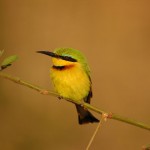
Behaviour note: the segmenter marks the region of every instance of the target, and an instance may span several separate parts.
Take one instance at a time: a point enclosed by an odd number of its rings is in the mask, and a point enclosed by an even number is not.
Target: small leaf
[[[17,55],[13,55],[11,56],[10,56],[4,59],[1,65],[2,66],[8,66],[12,64],[12,63],[18,59],[18,56]]]
[[[0,50],[0,58],[4,52],[4,50]]]

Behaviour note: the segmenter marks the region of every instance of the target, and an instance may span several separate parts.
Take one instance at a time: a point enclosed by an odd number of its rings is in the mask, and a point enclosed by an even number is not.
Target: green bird
[[[83,101],[90,104],[90,100],[92,96],[92,89],[91,85],[92,85],[90,74],[90,69],[88,65],[87,61],[83,54],[79,51],[75,49],[69,48],[59,48],[54,50],[54,52],[46,51],[38,51],[38,53],[46,54],[47,55],[52,57],[53,66],[50,69],[50,76],[54,86],[56,92],[62,97],[68,98],[77,101]],[[83,124],[90,123],[99,122],[99,120],[92,115],[88,110],[80,105],[75,104],[78,114],[78,118],[79,124]]]

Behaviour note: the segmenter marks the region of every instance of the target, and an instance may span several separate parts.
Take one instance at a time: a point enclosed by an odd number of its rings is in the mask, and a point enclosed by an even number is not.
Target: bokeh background
[[[21,0],[0,0],[0,14],[1,18],[0,29],[0,50],[4,49],[6,51],[1,59],[16,53],[20,59],[4,71],[5,72],[42,87],[46,89],[53,90],[49,76],[49,69],[52,64],[50,58],[36,53],[39,50],[48,50],[53,51],[53,49],[61,47],[70,47],[81,50],[87,57],[92,73],[93,90],[94,96],[92,100],[92,104],[106,111],[115,113],[142,121],[150,125],[150,0],[92,0]],[[4,79],[0,77],[0,149],[7,150],[80,150],[85,149],[97,125],[98,124],[92,124],[80,126],[77,121],[77,115],[74,105],[63,100],[57,100],[57,98],[50,96],[44,96],[35,91]],[[150,132],[127,124],[112,120],[109,120],[103,124],[97,135],[91,148],[92,150],[96,150],[100,149],[105,150],[135,150],[140,149],[144,145],[150,143]],[[98,118],[100,116],[94,113]]]

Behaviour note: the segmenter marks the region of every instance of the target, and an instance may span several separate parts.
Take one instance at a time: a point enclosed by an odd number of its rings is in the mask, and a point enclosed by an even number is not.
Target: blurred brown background
[[[45,56],[36,53],[37,50],[52,50],[59,47],[72,47],[80,50],[85,54],[88,59],[92,72],[93,90],[94,96],[92,100],[93,105],[109,112],[115,112],[121,115],[130,117],[144,122],[150,125],[150,28],[150,0],[113,0],[106,1],[102,0],[46,0],[12,0],[0,0],[0,12],[1,20],[0,27],[1,31],[0,40],[0,50],[4,49],[5,53],[2,58],[6,57],[13,54],[17,54],[21,58],[5,71],[10,74],[50,90],[53,90],[49,77],[49,69],[51,65],[51,59]],[[54,97],[41,95],[37,92],[4,79],[0,78],[0,149],[3,150],[64,150],[83,150],[87,145],[91,136],[98,124],[92,124],[80,126],[77,121],[77,116],[74,105],[62,100],[60,101]],[[108,120],[100,129],[91,148],[93,150],[135,150],[140,149],[144,145],[150,143],[150,132],[127,124],[112,120]],[[98,118],[100,115],[95,114]]]

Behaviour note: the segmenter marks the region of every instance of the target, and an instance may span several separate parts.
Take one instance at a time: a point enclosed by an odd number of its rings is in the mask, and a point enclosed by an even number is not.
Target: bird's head
[[[45,51],[38,51],[36,52],[41,53],[52,57],[52,61],[54,66],[67,66],[74,65],[78,64],[82,66],[84,69],[89,70],[89,68],[87,64],[86,58],[84,56],[80,51],[70,48],[58,48],[53,51],[55,52]]]

